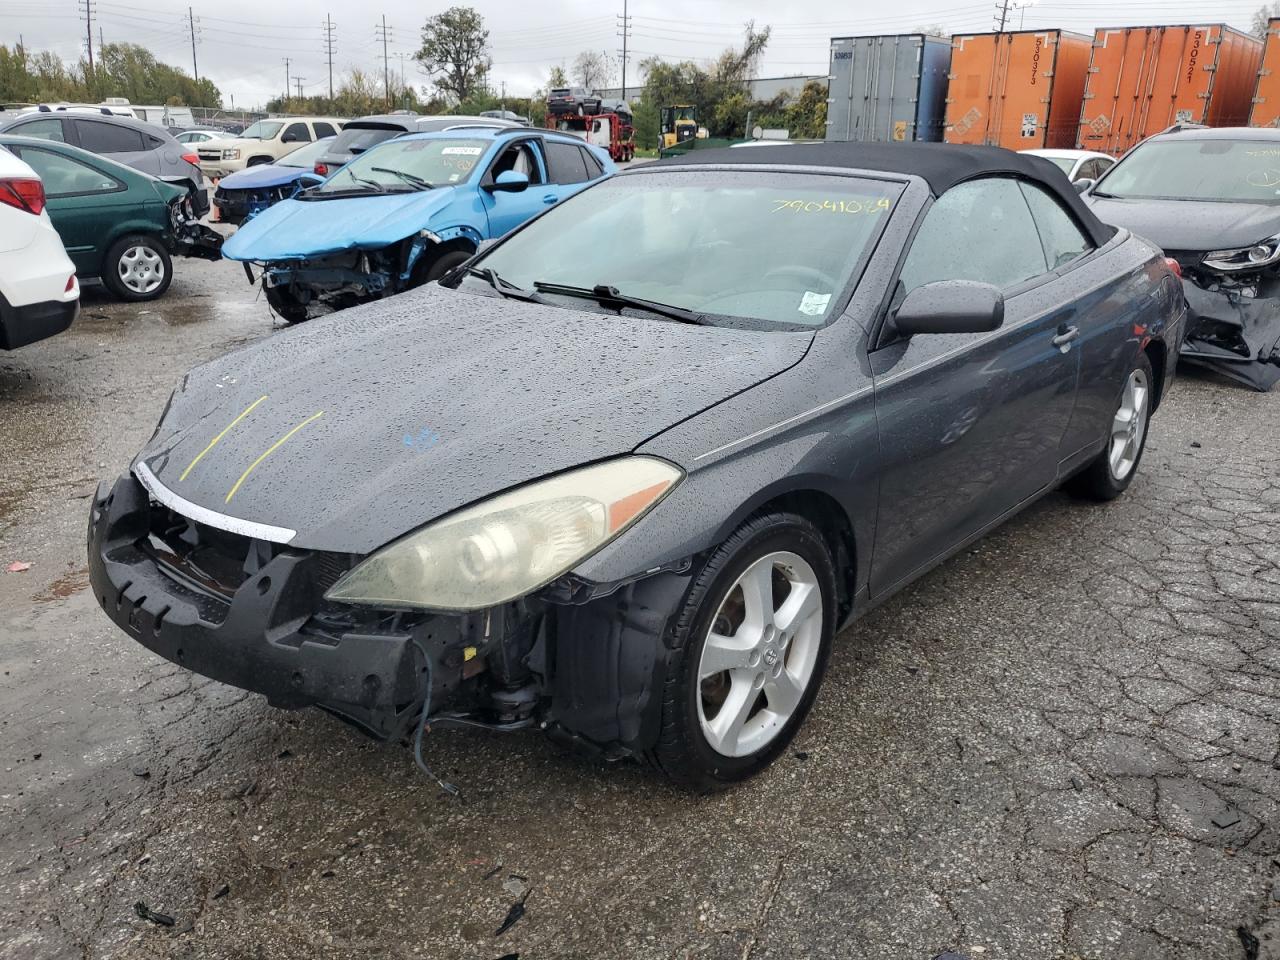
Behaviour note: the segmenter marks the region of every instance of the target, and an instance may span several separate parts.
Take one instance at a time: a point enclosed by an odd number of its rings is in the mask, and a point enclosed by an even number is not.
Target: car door
[[[550,188],[555,198],[552,202],[557,202],[583,189],[593,177],[593,171],[588,168],[582,149],[578,144],[547,138],[543,140],[547,157]]]
[[[11,148],[40,175],[45,189],[47,210],[79,275],[83,277],[98,276],[104,250],[104,242],[120,209],[129,207],[126,184],[100,169],[52,150],[25,145]]]
[[[1052,270],[1020,183],[1013,178],[993,177],[958,184],[933,203],[921,221],[895,283],[894,305],[914,288],[933,281],[960,279],[992,283],[1005,293],[1004,325],[993,332],[899,337],[893,333],[891,308],[880,330],[871,358],[883,466],[871,578],[872,594],[889,593],[1056,480],[1060,447],[1073,409],[1078,375],[1078,352],[1068,331],[1074,309]]]
[[[481,181],[481,193],[490,225],[490,237],[500,237],[543,210],[557,199],[545,182],[546,176],[536,138],[526,138],[507,144],[491,164]],[[512,169],[529,176],[530,185],[526,190],[519,192],[503,192],[484,190],[483,186],[492,184],[499,174]]]
[[[32,137],[57,142],[67,142],[67,133],[64,126],[64,119],[59,117],[38,116],[34,118],[20,121],[6,128],[4,132],[8,134]]]
[[[78,145],[83,149],[153,175],[160,175],[160,158],[148,143],[142,131],[126,125],[93,119],[75,118],[73,122]]]

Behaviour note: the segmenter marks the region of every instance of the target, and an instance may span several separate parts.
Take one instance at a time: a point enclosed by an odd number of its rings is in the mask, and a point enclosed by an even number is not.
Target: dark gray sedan
[[[385,740],[454,723],[508,730],[532,726],[604,757],[637,756],[692,789],[707,790],[752,776],[782,752],[813,703],[838,629],[1062,482],[1096,500],[1120,495],[1137,473],[1150,417],[1170,386],[1186,307],[1173,268],[1150,243],[1100,224],[1051,163],[986,147],[826,144],[711,152],[631,169],[559,204],[435,284],[284,333],[196,369],[179,383],[152,439],[123,477],[101,486],[91,509],[89,548],[92,584],[108,616],[160,656],[292,708],[317,704]]]

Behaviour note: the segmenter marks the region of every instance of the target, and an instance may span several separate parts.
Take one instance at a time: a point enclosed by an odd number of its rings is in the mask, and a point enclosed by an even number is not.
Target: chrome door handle
[[[1057,347],[1065,354],[1070,348],[1070,344],[1079,338],[1080,334],[1078,326],[1071,326],[1069,327],[1060,327],[1058,333],[1052,339],[1052,344]]]

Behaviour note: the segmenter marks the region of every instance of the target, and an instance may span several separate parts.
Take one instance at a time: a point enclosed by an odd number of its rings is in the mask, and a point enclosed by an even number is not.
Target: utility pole
[[[411,58],[411,55],[403,52],[398,52],[393,54],[400,61],[400,81],[401,85],[400,92],[400,98],[406,109],[408,105],[408,91],[405,73],[405,61]]]
[[[290,78],[289,69],[291,60],[288,56],[281,59],[285,65],[286,75],[286,84],[284,90],[284,100],[287,102],[289,95]]]
[[[506,107],[505,98],[506,80],[500,81],[501,91],[501,108],[505,113]]]
[[[1005,32],[1010,6],[1010,0],[999,0],[996,5],[998,22],[996,32],[1001,33]]]
[[[83,12],[85,18],[87,49],[88,70],[91,77],[94,70],[94,65],[92,39],[92,24],[93,14],[96,9],[96,0],[78,0],[78,9]]]
[[[383,47],[384,73],[384,96],[386,101],[387,109],[391,110],[391,105],[389,81],[389,64],[388,43],[390,39],[392,28],[387,26],[385,13],[380,26],[375,25],[376,38],[381,40]]]
[[[99,21],[99,52],[100,56],[105,45],[103,29]]]
[[[303,99],[302,84],[306,77],[294,76],[293,81],[296,87],[297,94],[297,98],[300,102]]]
[[[333,58],[336,47],[333,35],[334,27],[330,15],[326,14],[326,20],[324,25],[325,35],[325,49],[328,66],[328,83],[330,106],[332,110],[333,92]]]
[[[622,39],[621,62],[621,76],[622,98],[623,102],[627,102],[627,66],[629,58],[628,43],[631,30],[631,19],[628,13],[628,0],[623,0],[623,12],[618,21],[619,35]]]
[[[193,8],[189,5],[187,18],[190,31],[193,65],[193,76],[198,85],[199,79],[196,46],[197,41],[196,36],[196,28],[199,21],[194,15]]]

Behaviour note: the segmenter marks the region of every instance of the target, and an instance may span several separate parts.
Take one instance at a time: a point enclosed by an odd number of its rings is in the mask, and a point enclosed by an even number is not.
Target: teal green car
[[[125,301],[152,301],[165,293],[172,281],[174,255],[219,259],[222,237],[195,218],[187,186],[171,183],[67,144],[36,138],[0,135],[0,144],[34,168],[44,184],[47,210],[81,279],[99,278],[113,294]]]

